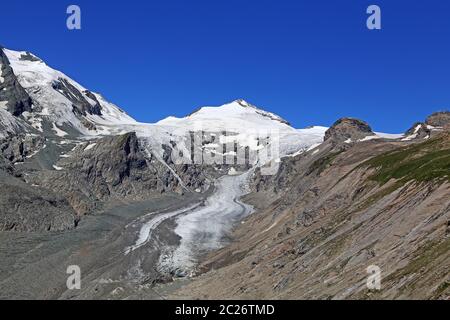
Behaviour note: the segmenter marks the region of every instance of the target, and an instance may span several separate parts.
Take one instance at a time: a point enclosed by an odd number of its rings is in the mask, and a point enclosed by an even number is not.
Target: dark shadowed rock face
[[[147,168],[145,159],[139,150],[138,142],[135,133],[129,133],[118,137],[109,137],[102,140],[92,148],[92,152],[83,152],[84,157],[81,160],[82,165],[81,172],[86,175],[86,178],[96,178],[96,172],[101,173],[106,182],[113,187],[120,185],[126,178],[130,178],[134,170],[140,171]],[[79,162],[73,164],[78,168]]]
[[[415,139],[422,139],[430,136],[431,132],[431,130],[426,123],[416,122],[411,128],[406,131],[405,135],[408,137]]]
[[[373,135],[371,127],[365,122],[361,120],[352,118],[342,118],[335,122],[331,128],[326,131],[324,141],[331,140],[338,143],[351,139],[353,141],[364,138],[369,135]]]
[[[91,114],[100,115],[101,117],[102,113],[102,108],[97,98],[93,93],[88,90],[85,90],[84,93],[88,98],[92,99],[95,103],[95,105],[90,107],[89,109],[91,113]]]
[[[436,112],[430,115],[426,120],[426,124],[435,127],[445,127],[450,125],[450,112],[448,111],[444,111],[440,112]]]
[[[94,115],[102,115],[101,108],[100,104],[94,95],[90,91],[85,91],[86,96],[96,102],[94,106],[90,104],[79,90],[73,86],[70,82],[63,78],[59,78],[58,81],[54,81],[52,84],[53,89],[54,89],[71,101],[73,106],[73,112],[78,116],[86,116],[87,114]]]
[[[22,55],[20,58],[21,61],[29,61],[36,62],[43,61],[41,60],[35,56],[30,53],[31,52],[25,52],[27,53],[23,54]]]
[[[205,191],[209,184],[202,167],[174,165],[170,158],[170,150],[166,150],[169,155],[164,157],[171,166],[163,162],[153,155],[150,149],[145,149],[134,132],[118,136],[111,136],[84,142],[78,142],[60,151],[61,146],[38,135],[26,134],[12,135],[0,141],[0,186],[3,182],[0,197],[0,224],[4,230],[30,231],[35,230],[60,230],[73,227],[73,220],[100,210],[105,203],[112,200],[140,201],[164,192],[182,193],[192,191]],[[21,202],[21,198],[14,195],[14,185],[21,189],[20,194],[28,194],[30,201]],[[46,217],[43,221],[38,214],[30,214],[25,217],[25,212],[33,210],[33,200],[37,207],[34,211]],[[23,217],[15,218],[13,211],[19,212]],[[45,209],[45,215],[40,208]]]
[[[44,145],[45,140],[42,136],[32,135],[18,134],[16,135],[12,135],[0,141],[0,152],[6,159],[12,163],[23,162],[26,157],[30,156]]]
[[[23,88],[19,83],[10,65],[9,61],[7,57],[0,46],[0,69],[2,81],[0,81],[0,101],[7,101],[6,106],[8,111],[15,116],[20,116],[24,111],[32,112],[32,100]]]
[[[73,156],[62,161],[61,165],[66,169],[78,175],[95,188],[100,197],[118,194],[123,196],[133,194],[137,196],[144,196],[149,192],[163,192],[167,191],[182,192],[182,187],[175,173],[182,180],[186,187],[192,190],[204,187],[205,179],[201,173],[203,168],[183,165],[177,166],[172,163],[169,149],[163,154],[167,165],[163,164],[150,153],[144,151],[134,131],[120,136],[107,137],[94,141],[91,147],[83,145],[75,152]],[[172,170],[167,167],[172,164]]]
[[[414,124],[411,128],[406,131],[405,135],[411,139],[421,139],[428,138],[438,131],[450,128],[450,112],[446,111],[436,112],[432,114],[426,118],[425,122],[418,122]]]
[[[145,189],[152,189],[156,183],[156,179],[149,167],[143,154],[140,150],[138,140],[135,133],[128,133],[121,136],[107,137],[93,142],[89,148],[85,144],[76,149],[71,157],[60,163],[70,175],[78,177],[75,180],[81,180],[90,187],[95,195],[100,199],[116,193],[125,195],[134,190],[144,192]]]
[[[81,144],[71,151],[68,157],[60,159],[57,163],[57,170],[48,170],[36,172],[27,177],[31,183],[41,185],[48,189],[63,195],[80,217],[92,213],[108,200],[143,200],[153,195],[165,192],[173,192],[180,193],[202,187],[207,179],[201,174],[201,168],[184,168],[176,166],[172,169],[157,159],[151,153],[143,149],[135,133],[131,132],[123,135],[106,137]],[[184,188],[179,180],[183,180]]]

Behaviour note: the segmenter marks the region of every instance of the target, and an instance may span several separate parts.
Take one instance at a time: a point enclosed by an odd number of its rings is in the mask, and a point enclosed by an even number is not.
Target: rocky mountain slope
[[[200,275],[191,283],[174,294],[171,298],[234,299],[238,298],[285,299],[403,299],[409,298],[434,299],[448,299],[450,295],[450,131],[442,129],[448,126],[450,112],[432,114],[427,120],[429,135],[410,137],[411,131],[405,135],[411,138],[386,139],[376,136],[367,124],[355,119],[341,119],[326,132],[324,143],[298,156],[285,158],[277,175],[263,178],[257,171],[253,178],[253,192],[243,199],[259,208],[235,230],[233,243],[227,247],[209,255],[202,265]],[[381,291],[369,290],[366,285],[370,265],[381,269]]]

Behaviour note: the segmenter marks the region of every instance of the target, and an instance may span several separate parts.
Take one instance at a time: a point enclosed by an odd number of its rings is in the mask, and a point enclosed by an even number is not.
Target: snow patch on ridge
[[[2,76],[3,71],[2,70],[2,65],[0,62],[0,84],[4,82],[4,78]]]
[[[93,148],[98,144],[96,143],[92,143],[88,145],[84,148],[83,152],[84,151],[87,151],[92,149]]]

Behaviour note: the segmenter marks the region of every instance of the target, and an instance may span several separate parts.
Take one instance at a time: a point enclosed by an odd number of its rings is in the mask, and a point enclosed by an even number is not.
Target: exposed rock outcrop
[[[355,141],[366,137],[374,134],[370,126],[365,122],[361,120],[352,118],[342,118],[337,121],[326,131],[324,139],[325,141],[330,140],[336,143],[341,143],[347,141]]]
[[[415,139],[424,139],[430,137],[432,130],[426,123],[418,122],[405,132],[406,139],[410,140]]]
[[[24,111],[32,112],[32,101],[27,93],[18,82],[16,77],[10,65],[7,57],[4,53],[2,47],[0,47],[0,103],[5,103],[7,109],[11,114],[15,116],[20,116]]]
[[[405,140],[423,139],[427,139],[444,130],[450,129],[450,112],[446,111],[436,112],[432,114],[426,118],[425,122],[418,122],[414,124],[411,128],[406,131],[405,136]]]
[[[163,163],[150,153],[143,149],[135,133],[131,132],[120,136],[107,137],[80,144],[65,157],[60,159],[55,166],[56,170],[48,170],[35,172],[28,177],[31,183],[40,184],[65,196],[77,213],[81,216],[94,212],[106,201],[113,199],[122,200],[126,199],[133,200],[143,200],[156,193],[169,192],[175,192],[180,193],[194,191],[199,188],[203,191],[208,186],[206,177],[202,173],[202,168],[193,166],[174,166],[168,157],[167,163]]]
[[[435,127],[445,127],[449,126],[450,122],[450,112],[448,111],[443,111],[439,112],[436,112],[427,117],[426,121],[425,122],[426,124]]]
[[[0,141],[0,151],[6,159],[13,163],[23,162],[26,158],[32,155],[44,146],[45,138],[37,135],[25,134],[18,134],[16,135],[12,135]]]
[[[51,86],[57,91],[63,95],[72,102],[73,107],[73,111],[76,115],[80,116],[93,115],[102,115],[101,108],[100,104],[94,95],[90,91],[85,91],[86,96],[95,102],[94,106],[90,104],[79,90],[71,84],[68,80],[63,78],[59,78],[58,81],[54,81]]]

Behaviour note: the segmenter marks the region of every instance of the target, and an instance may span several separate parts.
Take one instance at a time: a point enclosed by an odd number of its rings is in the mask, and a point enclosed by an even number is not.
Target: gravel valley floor
[[[198,195],[181,196],[174,194],[164,194],[140,203],[116,203],[104,212],[84,218],[76,229],[59,233],[28,233],[0,232],[0,239],[0,299],[147,299],[161,299],[160,295],[151,288],[155,282],[164,281],[156,271],[156,263],[158,259],[161,245],[175,245],[180,239],[171,230],[174,226],[173,221],[168,220],[161,223],[151,241],[126,255],[124,250],[136,241],[136,237],[143,220],[151,212],[157,215],[166,211],[176,210],[204,200]],[[67,267],[71,265],[77,265],[81,268],[82,290],[67,290],[66,282],[68,277]]]

